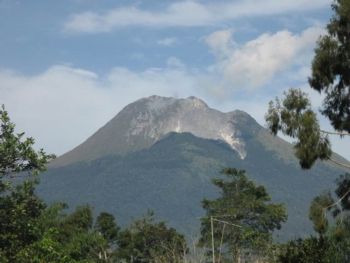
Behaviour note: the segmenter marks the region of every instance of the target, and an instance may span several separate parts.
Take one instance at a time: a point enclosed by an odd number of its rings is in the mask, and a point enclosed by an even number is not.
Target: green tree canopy
[[[321,37],[317,43],[311,69],[311,77],[309,77],[309,83],[311,88],[324,95],[323,103],[320,112],[328,119],[336,132],[329,132],[321,130],[317,117],[316,112],[312,109],[310,101],[306,94],[297,89],[292,89],[285,93],[281,101],[276,98],[276,102],[270,102],[269,109],[265,117],[270,131],[275,135],[280,131],[284,134],[296,139],[295,149],[302,168],[307,169],[311,168],[316,160],[324,160],[328,159],[344,167],[350,168],[350,166],[332,159],[331,145],[328,138],[328,134],[344,136],[348,136],[350,131],[350,29],[350,2],[347,0],[334,0],[332,7],[334,14],[327,26],[327,33]]]
[[[0,181],[3,183],[4,176],[14,175],[23,172],[27,172],[31,174],[36,174],[45,170],[46,168],[46,164],[55,156],[46,154],[43,149],[37,151],[33,148],[34,142],[34,138],[23,138],[25,133],[15,133],[15,126],[10,119],[8,113],[3,104],[0,110]]]
[[[309,83],[312,88],[320,92],[325,93],[325,98],[323,102],[323,108],[321,111],[331,122],[331,123],[336,130],[350,132],[350,44],[350,2],[347,0],[335,0],[332,6],[334,13],[327,27],[327,33],[319,39],[312,64],[312,74],[309,79]]]
[[[272,237],[271,234],[273,230],[280,229],[282,223],[286,221],[287,217],[285,209],[282,204],[274,204],[263,186],[258,186],[246,177],[245,171],[239,170],[232,168],[228,168],[223,170],[224,179],[218,178],[213,180],[213,184],[220,188],[220,195],[217,199],[211,200],[203,200],[203,207],[206,211],[206,215],[201,221],[201,245],[211,249],[212,245],[211,232],[213,229],[215,247],[217,252],[222,243],[224,247],[222,251],[235,260],[240,256],[240,251],[247,251],[250,253],[260,253],[270,242]],[[214,220],[215,224],[212,230],[212,220]]]
[[[93,218],[91,208],[87,206],[77,207],[75,211],[69,214],[64,213],[64,209],[68,207],[63,204],[56,204],[48,207],[35,193],[35,188],[37,181],[35,175],[45,170],[47,162],[55,156],[46,154],[42,149],[37,152],[34,148],[34,138],[24,138],[24,133],[15,134],[15,127],[3,105],[0,110],[0,263],[17,262],[22,263],[33,263],[50,262],[55,263],[70,262],[106,262],[108,258],[106,251],[109,242],[99,233],[93,229]]]
[[[337,181],[337,185],[334,196],[329,192],[324,192],[314,198],[310,205],[309,218],[313,223],[315,231],[319,234],[318,237],[311,237],[288,242],[280,246],[278,252],[278,261],[283,263],[298,262],[338,263],[349,262],[350,258],[350,224],[349,207],[350,193],[348,185],[350,181],[350,174],[340,175]],[[333,197],[337,197],[336,202]]]
[[[278,99],[274,102],[270,102],[268,111],[265,117],[270,131],[275,135],[280,131],[284,134],[297,139],[297,141],[294,146],[295,150],[295,154],[298,159],[300,164],[303,169],[310,169],[317,159],[325,160],[330,158],[332,154],[331,147],[328,136],[322,133],[316,114],[312,109],[310,101],[307,96],[307,94],[297,89],[290,89],[289,91],[284,93],[284,97],[282,98],[282,102]]]
[[[119,228],[115,222],[115,220],[114,216],[108,213],[104,212],[102,212],[97,218],[95,225],[95,228],[108,242],[113,243],[116,241],[118,235],[119,229]]]
[[[15,126],[11,121],[7,112],[3,105],[0,110],[0,255],[11,262],[15,262],[15,255],[22,249],[38,239],[38,226],[37,221],[45,207],[45,203],[37,197],[34,192],[34,183],[31,177],[21,178],[22,182],[17,182],[13,185],[13,177],[21,173],[27,173],[33,175],[45,170],[47,163],[54,155],[48,155],[42,150],[37,151],[33,148],[34,142],[34,138],[23,138],[24,133],[15,134]]]
[[[342,223],[346,221],[350,221],[350,217],[349,213],[350,209],[350,173],[345,173],[347,174],[342,175],[336,180],[337,186],[335,190],[333,195],[329,192],[325,192],[314,198],[312,202],[310,207],[309,218],[313,222],[315,231],[321,235],[324,235],[330,228],[334,228],[341,227]],[[333,217],[332,224],[329,223],[330,216]],[[337,198],[336,202],[333,197]]]
[[[173,263],[182,262],[182,259],[187,250],[185,238],[181,235],[173,228],[168,228],[164,222],[156,222],[153,213],[151,212],[144,217],[132,223],[130,227],[120,232],[117,243],[118,245],[117,254],[117,258],[126,260],[128,262],[166,262]]]

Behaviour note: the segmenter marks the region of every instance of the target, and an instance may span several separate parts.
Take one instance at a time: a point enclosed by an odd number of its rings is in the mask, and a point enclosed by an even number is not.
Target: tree
[[[318,233],[318,237],[311,237],[288,242],[280,247],[278,258],[280,262],[286,263],[289,262],[317,262],[322,263],[345,262],[349,262],[350,258],[350,251],[349,247],[350,243],[350,230],[349,201],[350,195],[349,190],[345,190],[344,186],[344,182],[350,183],[350,174],[341,175],[337,182],[337,187],[335,191],[338,201],[335,202],[331,193],[329,192],[323,192],[312,201],[310,206],[309,217],[313,223],[315,231]]]
[[[350,132],[350,65],[349,61],[350,57],[350,2],[347,0],[335,0],[332,6],[334,14],[327,26],[327,34],[321,37],[317,45],[315,52],[315,56],[312,63],[312,75],[309,79],[309,83],[312,88],[326,95],[323,104],[322,114],[326,116],[336,130]]]
[[[339,162],[332,157],[331,145],[328,136],[333,135],[342,137],[350,135],[350,22],[350,0],[334,0],[332,7],[334,13],[327,27],[327,33],[318,40],[311,68],[311,75],[308,80],[310,87],[324,96],[323,102],[320,111],[330,122],[335,131],[326,131],[321,129],[316,113],[312,108],[307,94],[295,89],[290,89],[280,101],[277,97],[276,102],[270,102],[269,109],[265,117],[270,131],[275,135],[279,132],[296,139],[295,147],[295,154],[300,164],[303,169],[310,169],[317,160],[329,160],[344,168],[350,169],[349,164]],[[350,207],[349,197],[350,187],[349,175],[343,175],[337,182],[338,186],[336,190],[337,202],[330,193],[324,193],[316,197],[311,204],[309,217],[313,222],[315,231],[319,234],[319,239],[307,240],[292,245],[298,247],[300,256],[310,256],[316,258],[317,249],[312,252],[309,248],[321,246],[325,253],[318,262],[349,262],[350,256],[348,249],[350,241],[350,236],[347,230],[350,224],[350,219],[347,211]],[[292,260],[283,262],[296,262]],[[298,262],[304,262],[301,258]],[[327,212],[332,213],[331,217]],[[292,247],[291,251],[295,251]]]
[[[278,257],[278,262],[283,263],[310,263],[308,262],[317,263],[335,263],[347,262],[345,261],[339,261],[337,257],[330,258],[329,253],[333,251],[335,247],[329,242],[314,237],[310,237],[305,239],[299,239],[290,241],[285,244],[281,245],[279,250]]]
[[[34,138],[24,138],[24,133],[15,134],[15,126],[11,121],[3,105],[0,110],[0,263],[6,263],[10,262],[29,263],[50,262],[55,263],[70,262],[107,262],[106,258],[102,259],[101,253],[107,246],[108,241],[92,228],[93,224],[92,212],[89,206],[77,207],[75,211],[69,214],[63,212],[67,205],[59,204],[48,206],[35,194],[35,186],[38,181],[35,175],[45,170],[47,162],[55,156],[46,154],[43,150],[35,151],[33,147],[34,143]]]
[[[324,235],[325,235],[328,229],[329,225],[328,219],[327,218],[326,211],[331,208],[331,206],[334,202],[330,192],[325,192],[320,195],[316,197],[315,197],[311,203],[309,211],[309,218],[313,223],[314,230],[319,234],[322,239]]]
[[[35,183],[31,176],[22,178],[22,182],[18,181],[13,185],[13,177],[24,174],[35,175],[40,172],[45,170],[47,163],[54,155],[47,155],[42,149],[37,152],[33,149],[34,139],[32,138],[23,139],[24,133],[14,134],[15,125],[11,122],[7,112],[3,105],[0,110],[0,230],[0,254],[4,258],[11,262],[16,262],[15,257],[18,252],[25,247],[38,239],[37,230],[37,221],[46,205],[35,195],[34,190]]]
[[[116,254],[117,258],[126,260],[128,262],[155,262],[155,263],[159,262],[180,263],[187,250],[185,238],[181,235],[173,228],[168,228],[164,222],[155,222],[154,215],[151,211],[144,217],[134,222],[129,228],[125,229],[119,233],[118,242],[117,240],[118,248]]]
[[[275,102],[270,102],[269,108],[265,117],[270,131],[275,135],[279,132],[296,139],[294,146],[296,155],[302,168],[309,169],[314,165],[317,160],[329,160],[344,168],[350,169],[348,164],[339,162],[332,157],[331,145],[329,141],[329,135],[348,136],[350,131],[350,22],[350,2],[346,0],[335,0],[332,5],[334,13],[327,27],[327,33],[318,40],[314,58],[312,62],[311,75],[308,80],[310,87],[325,96],[320,111],[330,122],[335,131],[326,131],[321,129],[316,113],[312,108],[310,100],[305,92],[295,89],[290,89],[281,100],[277,98]],[[335,201],[330,193],[324,193],[316,197],[311,204],[309,218],[313,221],[314,229],[319,235],[321,241],[332,239],[332,244],[338,240],[337,236],[347,220],[342,216],[349,203],[350,180],[346,174],[338,180],[338,187],[336,191],[337,201]],[[337,243],[337,246],[331,246],[335,251],[345,243],[349,243],[347,234],[342,243]],[[327,212],[331,212],[334,217],[331,224]],[[337,255],[345,255],[338,251]]]
[[[103,238],[108,242],[101,253],[100,257],[105,259],[109,258],[111,253],[115,247],[117,241],[118,235],[120,229],[115,222],[115,220],[114,216],[108,213],[104,212],[103,212],[97,217],[94,228],[96,232],[103,236]]]
[[[305,93],[299,90],[291,89],[285,93],[281,103],[277,98],[275,103],[270,101],[268,112],[265,117],[270,131],[275,135],[280,131],[284,134],[297,139],[297,141],[294,146],[296,156],[299,160],[300,166],[304,169],[309,169],[318,159],[323,160],[330,159],[332,154],[331,147],[328,137],[329,136],[322,134],[316,113],[312,110],[310,101]]]
[[[336,202],[331,194],[332,193],[327,192],[315,197],[311,204],[309,218],[314,223],[314,228],[321,236],[327,232],[331,226],[327,212],[330,212],[330,214],[333,218],[332,222],[333,222],[335,226],[340,226],[342,222],[349,221],[350,224],[350,214],[349,216],[350,208],[350,174],[346,173],[347,174],[342,175],[336,180],[337,186],[335,190],[335,195],[337,198]]]
[[[55,204],[45,209],[37,220],[37,224],[39,229],[37,236],[37,240],[31,243],[18,252],[15,258],[17,262],[39,262],[51,262],[55,263],[64,262],[108,262],[107,259],[102,257],[102,251],[105,249],[107,242],[100,234],[92,229],[92,212],[90,206],[85,206],[77,207],[71,214],[65,214],[64,211],[68,206],[60,204]]]
[[[270,197],[263,186],[256,186],[255,183],[246,178],[245,171],[232,168],[227,168],[222,172],[226,179],[217,178],[213,180],[214,185],[220,188],[220,197],[213,200],[203,200],[202,204],[206,212],[206,216],[201,219],[201,232],[202,236],[200,241],[201,245],[211,249],[213,240],[214,241],[215,253],[220,255],[220,250],[224,253],[229,255],[236,262],[243,252],[254,254],[260,254],[261,250],[266,249],[272,238],[271,232],[276,229],[280,229],[282,222],[285,222],[287,218],[285,208],[280,204],[273,204]],[[214,240],[212,238],[212,230],[213,232]],[[213,223],[214,219],[215,225]]]
[[[97,218],[95,225],[95,228],[109,243],[114,244],[117,238],[119,230],[119,227],[116,225],[114,216],[108,213],[104,212],[102,212]]]
[[[24,139],[24,133],[20,133],[16,134],[14,130],[16,126],[11,121],[3,104],[0,110],[0,178],[1,186],[0,190],[5,191],[5,184],[4,179],[9,176],[13,176],[25,172],[31,175],[34,175],[44,171],[46,168],[46,164],[55,156],[46,154],[43,149],[35,151],[33,147],[35,141],[32,137]]]
[[[0,196],[0,254],[10,262],[16,262],[15,258],[18,252],[27,246],[39,239],[38,226],[38,219],[46,206],[35,194],[32,182],[24,182],[23,184],[19,185],[12,191],[8,194]]]
[[[312,109],[307,95],[299,90],[292,89],[284,95],[282,103],[277,99],[275,103],[271,102],[266,118],[269,128],[275,135],[279,130],[284,134],[297,139],[295,147],[296,151],[296,157],[300,160],[301,168],[310,169],[316,160],[330,160],[337,163],[342,166],[350,169],[349,165],[339,163],[331,158],[331,146],[328,139],[328,135],[348,136],[350,131],[350,29],[350,2],[347,0],[335,0],[332,6],[334,13],[327,27],[327,33],[319,39],[312,64],[312,72],[309,82],[311,88],[325,95],[322,107],[320,111],[328,119],[336,132],[329,132],[321,130],[315,113]]]

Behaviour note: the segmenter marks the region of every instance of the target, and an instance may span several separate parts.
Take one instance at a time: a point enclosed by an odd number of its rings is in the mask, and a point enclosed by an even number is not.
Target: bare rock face
[[[235,127],[232,114],[227,114],[211,109],[201,100],[194,97],[190,97],[186,99],[177,99],[152,96],[146,100],[147,109],[138,113],[131,121],[130,130],[125,134],[129,141],[133,141],[133,136],[138,135],[144,135],[157,141],[166,134],[171,132],[175,132],[179,133],[188,132],[198,137],[209,139],[223,140],[239,153],[242,159],[247,155],[244,146],[244,142],[240,137],[240,132]]]
[[[143,149],[149,147],[166,135],[171,132],[182,133],[187,132],[201,138],[219,140],[226,142],[233,149],[237,152],[243,160],[247,155],[244,139],[243,139],[245,131],[240,128],[242,120],[242,114],[247,118],[253,120],[249,115],[240,111],[236,111],[225,113],[212,109],[203,101],[195,97],[189,97],[185,99],[180,99],[156,96],[141,99],[127,106],[109,122],[83,143],[71,151],[58,158],[53,164],[53,166],[60,166],[79,161],[87,161],[96,159],[103,156],[114,154],[123,154]],[[253,121],[255,128],[259,125]]]

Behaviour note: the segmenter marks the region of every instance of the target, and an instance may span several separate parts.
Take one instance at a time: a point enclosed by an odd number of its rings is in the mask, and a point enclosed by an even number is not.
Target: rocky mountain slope
[[[225,167],[234,167],[247,170],[251,179],[265,186],[273,197],[273,201],[285,203],[288,209],[289,220],[278,234],[283,239],[291,238],[311,233],[312,228],[308,218],[308,207],[312,198],[323,190],[332,187],[335,179],[342,171],[328,164],[319,164],[311,171],[302,171],[293,153],[292,145],[279,138],[273,136],[245,112],[239,111],[224,113],[210,108],[202,101],[193,97],[185,99],[166,98],[154,96],[134,102],[124,108],[120,113],[85,142],[66,154],[58,158],[50,167],[49,171],[42,177],[38,192],[48,201],[62,200],[73,206],[88,203],[92,205],[96,211],[108,211],[114,213],[120,224],[126,224],[151,208],[161,220],[165,220],[182,232],[190,235],[198,231],[199,217],[203,215],[201,204],[202,198],[213,198],[219,194],[211,182],[212,178],[220,176],[219,171]]]
[[[55,166],[61,166],[79,161],[89,161],[110,154],[123,154],[135,151],[149,147],[169,132],[189,132],[201,138],[222,140],[229,144],[232,148],[238,152],[242,159],[246,156],[244,141],[241,137],[242,133],[237,126],[237,116],[243,113],[237,111],[225,113],[209,108],[202,100],[195,97],[191,97],[184,99],[179,99],[154,96],[139,100],[127,106],[109,122],[83,143],[71,151],[58,158],[54,163]]]

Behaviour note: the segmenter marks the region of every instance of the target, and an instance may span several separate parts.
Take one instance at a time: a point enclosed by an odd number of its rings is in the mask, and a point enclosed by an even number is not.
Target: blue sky
[[[39,146],[57,154],[61,154],[79,144],[127,105],[137,99],[154,94],[179,97],[196,96],[204,100],[212,107],[224,111],[239,109],[247,111],[263,125],[263,117],[269,101],[290,87],[299,87],[309,92],[315,106],[320,105],[321,98],[307,87],[307,78],[315,44],[332,14],[329,0],[242,0],[238,1],[218,0],[189,0],[185,1],[155,0],[134,1],[71,0],[52,1],[44,0],[0,0],[0,102],[5,104],[18,128],[36,139]],[[350,155],[343,141],[334,140],[334,149],[350,159]],[[328,128],[326,121],[321,122]]]

